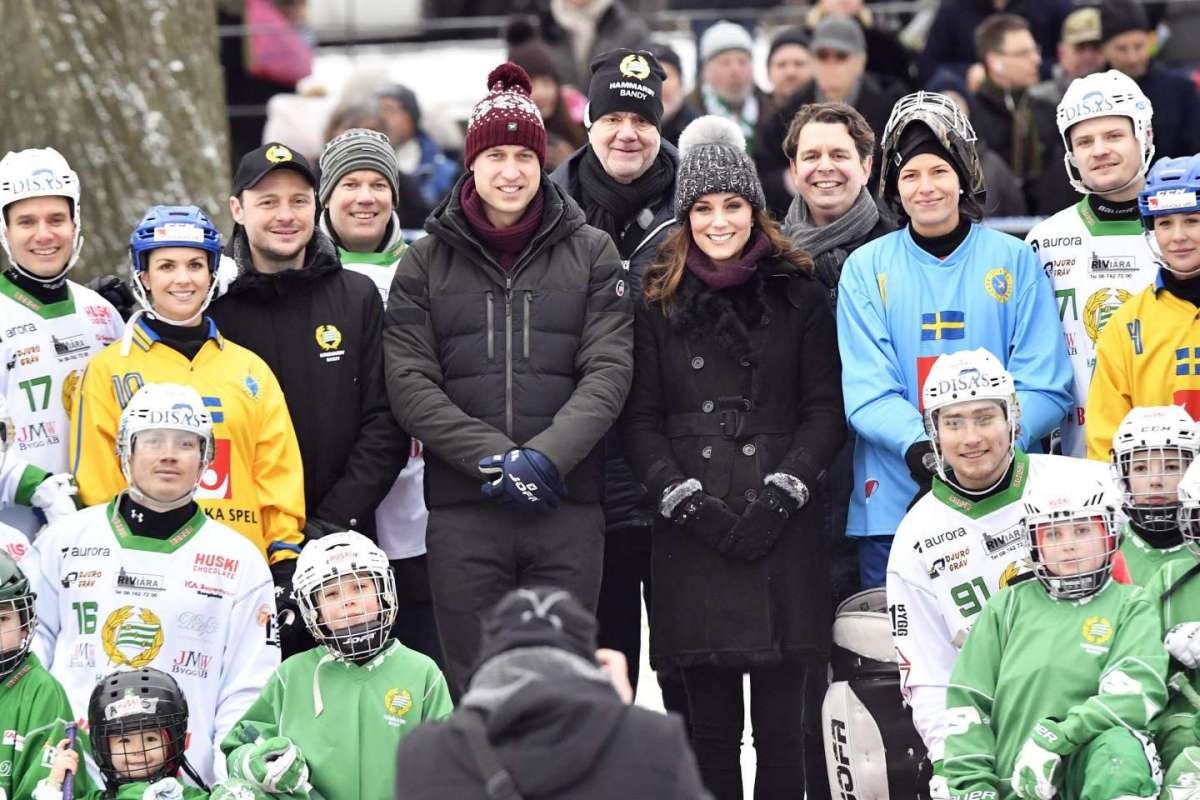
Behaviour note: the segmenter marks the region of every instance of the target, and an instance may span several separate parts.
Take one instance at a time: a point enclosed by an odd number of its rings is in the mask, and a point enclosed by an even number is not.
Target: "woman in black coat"
[[[742,675],[749,672],[757,769],[756,800],[800,796],[804,785],[804,748],[801,725],[805,679],[825,681],[824,670],[807,667],[827,660],[831,625],[828,553],[823,533],[827,504],[825,471],[845,437],[835,327],[822,286],[811,276],[811,259],[793,248],[764,210],[763,191],[736,125],[714,117],[701,117],[683,132],[675,207],[680,224],[644,276],[645,298],[636,311],[635,376],[621,425],[631,467],[659,508],[653,535],[654,602],[651,614],[651,664],[680,668],[687,689],[692,740],[705,783],[719,800],[743,797],[739,762],[742,731]],[[808,777],[816,786],[826,779],[819,773]]]

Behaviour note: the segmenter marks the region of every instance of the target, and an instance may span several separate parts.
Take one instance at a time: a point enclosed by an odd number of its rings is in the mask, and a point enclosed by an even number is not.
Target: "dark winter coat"
[[[925,46],[918,59],[918,84],[925,85],[941,67],[962,78],[970,65],[979,61],[975,49],[974,34],[980,23],[987,17],[999,12],[993,0],[941,0],[927,36]],[[1010,0],[1002,11],[1024,17],[1029,23],[1031,32],[1040,49],[1042,58],[1042,78],[1050,78],[1050,67],[1057,62],[1057,48],[1063,21],[1072,9],[1072,0]]]
[[[802,88],[765,118],[761,118],[756,129],[752,153],[766,196],[768,209],[776,219],[783,220],[794,195],[786,188],[783,175],[789,167],[789,156],[783,152],[783,144],[793,118],[803,105],[818,102],[815,82]],[[885,126],[895,102],[903,95],[903,87],[886,78],[870,73],[864,73],[857,98],[852,105],[862,115],[876,135],[876,145],[869,188],[877,187],[881,161],[879,143]]]
[[[674,206],[675,184],[673,180],[667,192],[648,206],[647,211],[629,223],[617,244],[619,254],[627,266],[632,299],[641,297],[641,279],[645,269],[655,258],[659,247],[675,227]],[[623,455],[619,436],[614,428],[604,439],[604,480],[605,486],[604,509],[607,529],[651,524],[651,512],[646,508],[643,494]],[[586,145],[577,151],[552,174],[551,180],[568,192],[576,202],[581,202],[582,192],[579,182],[579,165],[591,145]],[[677,174],[679,158],[676,148],[664,140],[660,149],[672,163],[672,172]]]
[[[698,769],[679,719],[621,703],[612,688],[583,678],[533,682],[515,694],[486,718],[487,740],[523,798],[533,800],[700,800],[710,797],[701,784]],[[447,720],[418,725],[400,742],[396,772],[399,780],[396,796],[412,800],[488,800],[490,796],[464,735],[455,725],[455,718],[476,712],[461,707]]]
[[[645,23],[619,0],[615,0],[597,21],[595,34],[588,59],[589,64],[599,55],[615,49],[624,48],[638,50],[646,49],[650,45],[649,30]],[[563,83],[573,85],[587,94],[591,74],[581,73],[576,61],[568,30],[558,23],[549,9],[545,8],[538,15],[538,32],[554,59]]]
[[[1189,156],[1200,151],[1200,101],[1196,86],[1183,71],[1168,68],[1152,61],[1146,73],[1137,83],[1151,102],[1154,112],[1153,127],[1156,149],[1155,158],[1168,157],[1174,158]]]
[[[788,523],[772,552],[753,563],[725,557],[682,528],[657,515],[653,543],[654,602],[651,614],[651,662],[655,667],[709,663],[738,668],[777,663],[782,659],[828,654],[830,632],[829,569],[826,540],[820,531],[826,520],[825,472],[845,437],[835,325],[823,288],[811,275],[771,258],[760,262],[758,274],[736,289],[714,292],[687,272],[669,317],[656,305],[639,304],[636,314],[635,380],[621,424],[627,456],[651,498],[658,499],[670,485],[692,477],[739,515],[756,498],[768,473],[786,472],[803,480],[813,497]],[[743,310],[739,315],[730,302],[735,298]]]
[[[271,367],[285,394],[302,456],[307,517],[374,535],[375,511],[406,463],[411,442],[391,414],[385,393],[381,341],[383,308],[377,288],[369,278],[342,268],[333,241],[316,229],[301,268],[272,274],[258,272],[253,266],[245,231],[237,228],[228,249],[239,267],[239,276],[223,296],[214,301],[209,311],[224,336],[256,353]]]
[[[466,172],[426,222],[427,236],[414,242],[400,262],[388,298],[384,344],[388,393],[396,419],[425,445],[425,497],[429,507],[483,502],[478,461],[518,446],[534,448],[548,457],[565,481],[569,497],[577,502],[598,503],[602,496],[602,459],[598,443],[616,420],[628,391],[632,373],[632,312],[625,272],[610,237],[586,224],[581,209],[543,173],[544,209],[542,224],[507,274],[471,227],[460,202],[462,184],[474,176]]]

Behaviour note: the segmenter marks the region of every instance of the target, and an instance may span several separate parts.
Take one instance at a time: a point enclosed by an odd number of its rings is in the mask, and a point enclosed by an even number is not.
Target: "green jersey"
[[[118,787],[115,796],[115,800],[146,800],[150,797],[161,796],[165,798],[172,798],[181,796],[175,793],[175,787],[166,785],[161,781],[157,782],[156,787],[159,795],[146,795],[147,791],[152,784],[144,781],[123,784]],[[185,800],[207,800],[209,793],[193,786],[187,785],[176,779],[170,779],[182,789],[181,797]],[[83,793],[76,789],[74,793],[75,800],[106,800],[107,796],[104,790],[98,789]],[[62,797],[62,791],[58,791],[58,798]]]
[[[1196,562],[1184,543],[1161,549],[1152,547],[1126,522],[1122,527],[1122,541],[1120,550],[1124,557],[1132,582],[1138,586],[1146,586],[1155,576],[1163,565],[1172,561],[1181,561],[1189,565]]]
[[[433,660],[393,640],[375,658],[363,665],[336,661],[324,645],[292,656],[277,668],[259,697],[220,745],[226,756],[242,744],[275,736],[287,736],[301,749],[308,764],[314,792],[327,800],[392,797],[396,788],[395,753],[400,740],[420,722],[448,717],[453,708],[445,679]]]
[[[960,653],[947,689],[946,712],[950,719],[943,768],[953,796],[988,796],[974,792],[998,792],[1001,800],[1015,796],[1009,782],[1019,750],[1039,720],[1054,718],[1073,749],[1078,749],[1117,725],[1141,734],[1165,704],[1167,655],[1162,646],[1155,610],[1145,590],[1109,581],[1099,592],[1082,602],[1052,599],[1040,583],[1030,579],[998,592],[985,606]]]
[[[1167,632],[1180,623],[1200,620],[1200,575],[1193,575],[1184,580],[1185,576],[1196,564],[1196,559],[1189,554],[1188,560],[1174,559],[1166,562],[1146,587],[1146,593],[1157,605],[1159,613],[1159,640],[1164,639]],[[1165,710],[1155,720],[1153,728],[1165,768],[1187,747],[1199,744],[1193,732],[1193,720],[1197,711],[1182,694],[1172,693]],[[1200,689],[1200,670],[1187,670],[1175,661],[1171,661],[1171,672],[1184,671],[1194,689]],[[1174,591],[1164,599],[1163,593],[1174,587]]]
[[[7,678],[0,682],[0,800],[23,800],[31,796],[39,781],[49,775],[58,742],[66,737],[66,727],[74,718],[65,692],[60,684],[43,667],[35,655],[30,653]],[[83,767],[87,759],[81,758],[81,768],[75,782],[78,791],[90,791],[94,785]],[[83,755],[88,751],[86,736],[80,731],[77,747]]]

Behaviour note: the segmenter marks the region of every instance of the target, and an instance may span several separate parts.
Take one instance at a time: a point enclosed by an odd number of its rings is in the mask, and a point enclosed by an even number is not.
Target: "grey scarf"
[[[783,232],[800,249],[813,258],[815,275],[829,290],[831,301],[836,305],[837,287],[842,267],[851,250],[867,236],[879,220],[879,209],[864,186],[855,202],[843,216],[827,225],[819,227],[814,223],[801,194],[794,197],[783,223]]]

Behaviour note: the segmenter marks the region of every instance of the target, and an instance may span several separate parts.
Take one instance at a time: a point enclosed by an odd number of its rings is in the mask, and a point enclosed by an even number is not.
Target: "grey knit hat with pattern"
[[[680,163],[677,176],[674,208],[676,219],[682,222],[686,219],[693,204],[703,195],[713,193],[733,193],[745,197],[752,207],[759,210],[765,208],[765,196],[754,163],[746,151],[745,139],[738,125],[734,121],[718,116],[708,115],[697,118],[686,127],[679,138]]]
[[[346,174],[359,170],[372,170],[382,175],[390,186],[394,204],[399,203],[398,178],[399,168],[395,153],[388,137],[384,133],[362,128],[352,128],[329,141],[319,159],[320,180],[318,193],[320,202],[326,206],[335,188]]]

